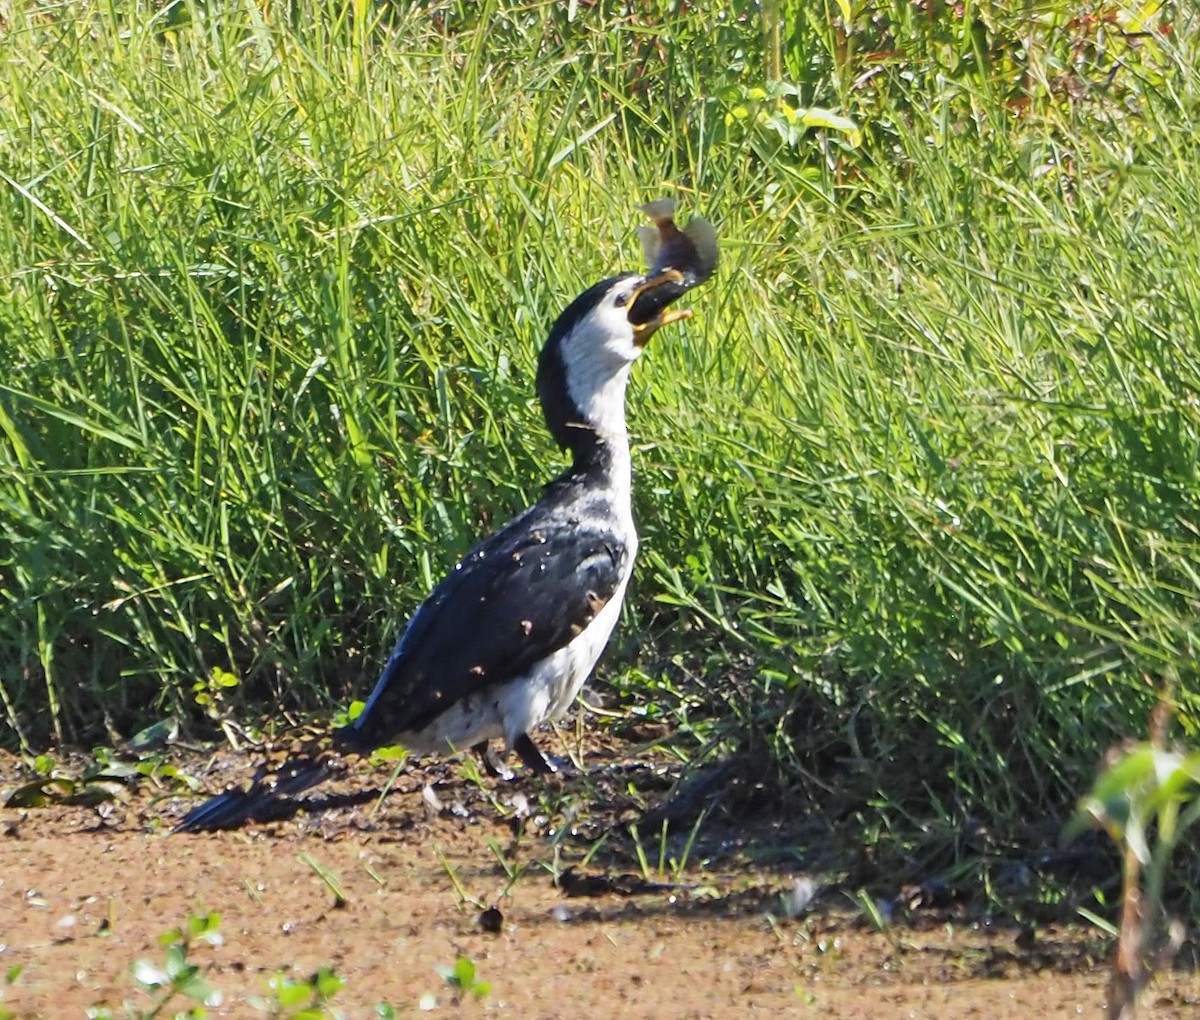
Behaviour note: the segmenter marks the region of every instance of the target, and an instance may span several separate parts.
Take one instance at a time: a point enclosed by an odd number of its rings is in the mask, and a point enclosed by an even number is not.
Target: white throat
[[[633,332],[626,319],[624,309],[612,309],[610,322],[581,325],[565,340],[560,349],[568,395],[583,417],[583,424],[592,428],[603,441],[624,443],[627,439],[625,412],[625,394],[632,364],[642,351],[633,342]]]

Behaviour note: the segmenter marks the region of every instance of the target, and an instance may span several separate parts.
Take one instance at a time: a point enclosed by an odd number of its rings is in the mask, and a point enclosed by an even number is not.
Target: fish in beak
[[[641,207],[654,222],[654,227],[640,227],[639,232],[650,273],[636,289],[629,301],[628,318],[634,329],[634,342],[642,347],[661,326],[692,317],[688,309],[667,310],[667,306],[712,275],[718,261],[718,246],[714,228],[705,220],[695,216],[681,231],[673,220],[674,204],[671,199],[662,199]]]

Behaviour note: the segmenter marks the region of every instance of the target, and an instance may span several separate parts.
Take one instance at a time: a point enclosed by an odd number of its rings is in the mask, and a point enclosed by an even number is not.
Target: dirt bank
[[[346,982],[330,1004],[345,1017],[367,1017],[383,1002],[401,1015],[505,1014],[522,1018],[632,1017],[725,1018],[746,1016],[1063,1018],[1102,1015],[1107,946],[1086,923],[1021,933],[948,908],[894,920],[884,935],[873,931],[842,892],[819,894],[808,911],[797,910],[810,888],[804,861],[774,853],[775,864],[754,864],[756,848],[727,834],[724,853],[705,842],[641,836],[644,869],[623,827],[641,796],[611,760],[609,780],[586,778],[548,788],[531,781],[475,783],[453,764],[404,773],[384,802],[347,795],[364,786],[383,787],[388,774],[363,769],[324,796],[328,810],[215,835],[165,835],[186,804],[149,781],[99,806],[55,806],[0,810],[0,973],[22,968],[0,1003],[19,1017],[83,1017],[92,1006],[153,1005],[130,971],[136,960],[164,963],[160,934],[185,924],[188,916],[219,912],[221,945],[194,944],[188,956],[223,999],[210,1016],[253,1017],[273,998],[267,981],[280,972],[301,980],[328,966]],[[1174,974],[1148,996],[1144,1017],[1160,1020],[1195,1015],[1200,999],[1196,974]],[[476,980],[491,985],[479,998],[455,987],[438,972],[463,956],[474,962]],[[223,755],[216,773],[197,755],[186,769],[216,787],[242,761]],[[0,793],[18,779],[18,764],[0,759]],[[430,781],[441,807],[421,792]]]

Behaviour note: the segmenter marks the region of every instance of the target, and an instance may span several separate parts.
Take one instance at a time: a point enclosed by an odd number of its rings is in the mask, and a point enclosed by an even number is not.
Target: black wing
[[[539,525],[538,514],[526,514],[485,541],[457,565],[418,609],[385,667],[363,714],[338,735],[343,743],[357,750],[388,744],[401,733],[421,730],[458,699],[516,678],[581,632],[617,591],[628,567],[626,544],[608,528],[545,520]]]

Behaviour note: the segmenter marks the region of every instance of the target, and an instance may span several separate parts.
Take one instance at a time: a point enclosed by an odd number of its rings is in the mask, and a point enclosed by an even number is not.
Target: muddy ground
[[[384,1003],[398,1016],[506,1015],[531,1020],[601,1017],[657,1018],[808,1017],[1052,1018],[1102,1015],[1110,944],[1092,925],[1067,919],[1017,931],[959,902],[926,904],[899,889],[885,932],[875,931],[828,865],[797,849],[813,842],[792,823],[765,815],[740,824],[714,818],[664,839],[653,806],[669,800],[676,768],[612,746],[589,752],[587,774],[564,780],[481,780],[462,762],[406,767],[382,801],[390,770],[362,765],[310,795],[318,809],[220,834],[168,835],[188,805],[177,780],[47,785],[45,806],[0,809],[0,975],[21,971],[0,993],[0,1017],[81,1017],[102,1006],[117,1016],[150,1014],[156,1000],[135,981],[135,961],[164,965],[162,934],[185,925],[189,916],[219,912],[221,944],[194,943],[187,958],[222,999],[207,1016],[264,1017],[280,1002],[268,983],[281,975],[300,982],[327,966],[346,982],[327,1007],[346,1017],[373,1017]],[[1177,969],[1146,995],[1143,1017],[1156,1020],[1200,1015],[1200,978]],[[246,774],[245,755],[174,752],[177,768],[213,790]],[[463,956],[473,962],[482,995],[456,987],[439,972]],[[29,776],[17,759],[0,757],[0,800]],[[180,997],[157,1015],[171,1016],[192,1004]],[[88,762],[60,762],[62,773],[78,776]],[[640,837],[631,840],[627,825],[640,819]],[[61,803],[64,798],[98,800],[90,805]]]

